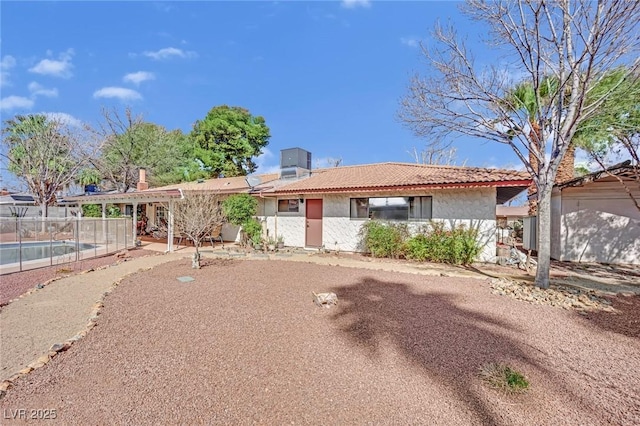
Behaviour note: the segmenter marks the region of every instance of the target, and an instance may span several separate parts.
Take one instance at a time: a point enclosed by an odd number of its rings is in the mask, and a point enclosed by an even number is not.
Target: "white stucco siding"
[[[450,227],[462,224],[478,230],[478,238],[482,248],[477,260],[488,262],[496,262],[496,188],[489,187],[482,188],[442,190],[434,193],[433,202],[433,219],[442,221]]]
[[[552,195],[551,202],[551,258],[553,259],[560,260],[561,256],[560,244],[561,236],[561,223],[562,201],[561,195],[559,191],[555,191]]]
[[[584,187],[574,188],[567,188],[562,191],[561,222],[561,234],[558,242],[561,260],[580,262],[594,262],[620,264],[640,264],[640,214],[629,197],[617,183],[595,182]]]
[[[441,221],[448,227],[463,224],[479,229],[479,239],[483,247],[478,260],[492,262],[496,257],[496,223],[495,216],[496,194],[495,188],[476,188],[472,189],[451,189],[409,194],[415,196],[432,196],[432,218]],[[323,243],[326,249],[346,251],[360,251],[359,229],[366,220],[360,219],[350,219],[350,198],[399,196],[401,194],[386,193],[369,193],[341,195],[327,194],[316,198],[323,198]],[[277,223],[277,235],[283,235],[286,245],[304,247],[306,227],[304,205],[301,203],[299,213],[279,213],[277,217],[267,215],[266,220],[270,235],[275,235]],[[426,222],[411,222],[410,227],[415,229]]]
[[[275,239],[279,236],[283,237],[285,246],[300,247],[305,247],[305,241],[306,224],[305,217],[305,203],[299,204],[299,211],[295,212],[277,213],[277,200],[265,198],[260,200],[261,205],[259,207],[258,212],[263,214],[258,218],[265,223],[266,227],[267,236]],[[287,199],[287,197],[282,197],[279,199]]]

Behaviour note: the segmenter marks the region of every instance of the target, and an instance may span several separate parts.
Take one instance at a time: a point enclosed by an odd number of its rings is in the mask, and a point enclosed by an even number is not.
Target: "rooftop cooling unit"
[[[304,169],[311,170],[311,153],[307,151],[300,148],[281,149],[281,169],[284,169],[292,167],[298,167]]]
[[[281,150],[280,175],[280,179],[297,179],[309,175],[311,168],[311,153],[300,148],[291,148],[287,149]]]

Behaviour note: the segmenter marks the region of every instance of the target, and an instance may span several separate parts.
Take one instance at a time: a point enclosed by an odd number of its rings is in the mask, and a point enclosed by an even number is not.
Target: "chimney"
[[[149,185],[146,181],[146,171],[144,168],[140,168],[139,171],[139,180],[137,184],[137,190],[139,191],[143,191],[149,189]]]

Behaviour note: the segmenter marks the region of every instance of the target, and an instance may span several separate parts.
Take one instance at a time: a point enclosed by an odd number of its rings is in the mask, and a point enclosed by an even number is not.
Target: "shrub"
[[[256,215],[258,203],[255,198],[248,194],[236,194],[230,196],[224,200],[222,206],[226,219],[231,223],[238,226],[245,226],[246,222]]]
[[[242,225],[243,229],[249,240],[253,241],[260,239],[262,234],[262,226],[258,220],[251,218]]]
[[[403,253],[403,248],[404,242],[408,236],[408,230],[406,224],[401,224],[385,223],[375,220],[371,220],[362,225],[360,231],[360,235],[365,249],[374,257],[384,257],[399,258]]]
[[[495,363],[490,363],[483,366],[480,371],[480,377],[493,388],[499,389],[507,393],[521,393],[526,391],[529,387],[529,383],[525,376],[506,365]]]
[[[82,216],[85,217],[102,217],[101,206],[97,204],[84,204],[86,205],[82,205]]]
[[[467,264],[472,263],[480,251],[480,247],[477,241],[477,230],[467,228],[463,225],[457,226],[451,230],[446,230],[444,224],[440,222],[435,222],[431,224],[431,229],[425,230],[421,233],[409,239],[404,246],[404,253],[407,258],[422,261],[427,261],[457,264]]]
[[[111,204],[106,206],[106,216],[109,218],[116,218],[121,217],[121,212],[120,208],[116,205]]]
[[[100,205],[96,204],[88,204],[82,206],[82,213],[83,217],[102,217],[102,209]],[[117,205],[109,204],[106,207],[106,217],[111,218],[116,218],[121,217],[121,210]]]

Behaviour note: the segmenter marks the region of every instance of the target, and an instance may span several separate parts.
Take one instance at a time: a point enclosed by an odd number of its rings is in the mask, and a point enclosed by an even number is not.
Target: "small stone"
[[[50,359],[48,355],[42,355],[36,359],[36,362],[40,362],[44,364],[48,363]]]
[[[115,254],[115,257],[118,258],[125,258],[129,257],[129,254],[127,249],[125,249]]]
[[[440,273],[439,275],[442,277],[449,277],[449,275],[445,273]]]
[[[42,367],[47,363],[39,362],[33,362],[29,364],[28,367],[34,369],[34,370]]]
[[[26,367],[22,369],[17,372],[22,375],[25,375],[31,372],[33,369],[29,367]]]
[[[70,344],[66,343],[59,344],[61,343],[57,343],[51,346],[49,350],[53,352],[60,352],[65,351],[70,348]]]
[[[43,284],[38,284],[34,287],[37,289],[41,289],[44,288],[45,285]]]
[[[2,381],[4,382],[0,383],[0,392],[6,392],[12,385],[12,383],[8,381]]]

